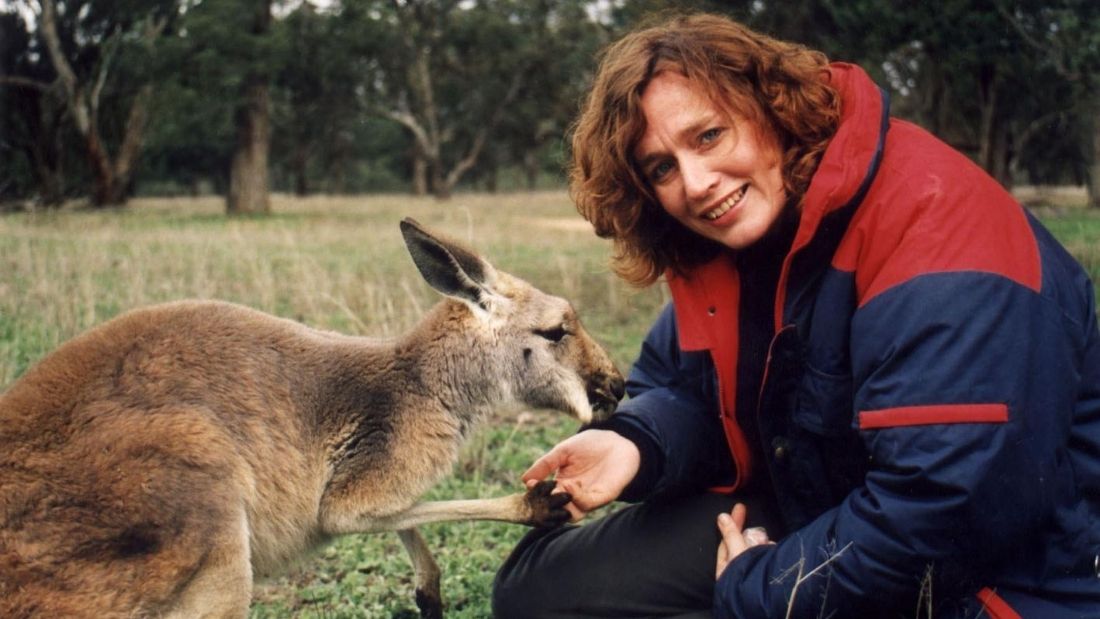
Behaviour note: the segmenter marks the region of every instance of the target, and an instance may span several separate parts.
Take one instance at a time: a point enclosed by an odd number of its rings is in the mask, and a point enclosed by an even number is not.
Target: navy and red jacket
[[[774,545],[751,548],[731,562],[716,585],[715,612],[718,617],[876,617],[934,613],[938,617],[1100,617],[1100,343],[1092,284],[1083,269],[1010,195],[973,163],[917,126],[889,117],[887,98],[857,66],[838,64],[830,67],[830,80],[842,95],[842,121],[810,185],[763,311],[753,324],[742,293],[751,274],[730,251],[682,276],[668,275],[673,302],[652,327],[628,382],[629,399],[611,425],[643,448],[643,471],[625,494],[636,497],[726,484],[729,490],[763,488],[777,506],[788,533]]]

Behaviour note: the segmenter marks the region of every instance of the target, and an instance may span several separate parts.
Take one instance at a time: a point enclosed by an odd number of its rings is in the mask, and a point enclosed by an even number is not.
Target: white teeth
[[[720,217],[730,211],[741,199],[747,191],[748,185],[746,185],[737,192],[729,197],[714,209],[703,214],[703,217],[712,221]]]

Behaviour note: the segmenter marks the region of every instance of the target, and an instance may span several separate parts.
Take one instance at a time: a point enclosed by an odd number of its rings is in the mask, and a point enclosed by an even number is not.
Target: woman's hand
[[[604,430],[585,430],[561,442],[540,458],[523,474],[522,479],[529,486],[556,473],[555,479],[559,488],[572,494],[572,502],[566,506],[576,522],[588,512],[607,504],[617,498],[638,472],[640,464],[640,452],[633,442],[612,431]]]
[[[762,527],[744,528],[747,510],[744,504],[737,503],[730,514],[721,513],[718,517],[717,523],[722,537],[718,547],[715,576],[717,580],[731,561],[749,548],[757,545],[774,543],[769,540],[766,531]]]

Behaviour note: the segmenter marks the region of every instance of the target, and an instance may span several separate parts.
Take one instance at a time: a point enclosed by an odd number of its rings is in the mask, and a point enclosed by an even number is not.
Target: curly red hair
[[[782,175],[789,203],[797,206],[840,119],[840,98],[827,82],[827,59],[822,53],[764,36],[722,16],[698,14],[678,17],[630,33],[605,49],[592,88],[573,129],[570,189],[578,210],[594,227],[598,236],[614,239],[613,268],[622,277],[638,287],[652,284],[668,269],[682,273],[714,256],[721,248],[684,228],[663,210],[633,158],[634,148],[646,129],[640,98],[651,79],[662,70],[676,70],[704,87],[718,108],[738,113],[763,130],[775,133],[782,152]]]

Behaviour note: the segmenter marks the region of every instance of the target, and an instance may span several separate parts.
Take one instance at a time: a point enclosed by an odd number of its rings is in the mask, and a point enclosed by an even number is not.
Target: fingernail
[[[732,523],[732,519],[730,515],[725,513],[721,513],[718,517],[718,521],[720,525],[724,526],[728,526]]]

